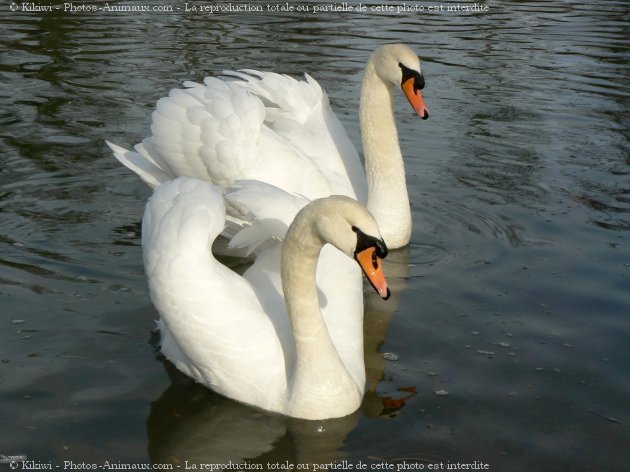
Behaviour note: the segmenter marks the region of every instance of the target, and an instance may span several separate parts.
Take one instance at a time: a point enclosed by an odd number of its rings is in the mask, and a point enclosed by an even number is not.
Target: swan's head
[[[365,275],[373,287],[383,299],[388,299],[391,294],[383,271],[382,260],[387,256],[388,250],[374,218],[366,208],[355,200],[344,196],[331,196],[314,202],[316,207],[317,215],[315,222],[316,231],[323,243],[330,243],[350,257],[355,259],[361,267]]]
[[[422,96],[421,91],[424,87],[425,83],[424,77],[421,70],[419,58],[411,48],[403,44],[389,44],[379,48],[373,53],[372,60],[377,74],[381,79],[385,81],[401,87],[411,105],[419,116],[423,119],[429,118],[429,111]]]

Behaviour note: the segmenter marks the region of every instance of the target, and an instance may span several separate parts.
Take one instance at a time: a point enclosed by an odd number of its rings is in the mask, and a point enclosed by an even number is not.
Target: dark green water
[[[85,13],[12,11],[9,2],[0,7],[0,455],[20,455],[62,468],[65,461],[104,463],[195,463],[304,464],[346,460],[351,464],[427,467],[432,463],[488,463],[491,470],[625,470],[630,460],[630,194],[628,129],[630,104],[628,3],[627,2],[487,2],[488,13],[216,13]],[[225,69],[258,68],[299,75],[306,71],[319,80],[358,145],[358,95],[363,66],[374,47],[387,42],[408,42],[423,58],[431,118],[425,122],[411,115],[402,96],[398,97],[398,121],[414,218],[412,246],[392,255],[387,268],[397,292],[388,304],[366,296],[366,359],[371,385],[362,410],[342,421],[302,422],[262,413],[220,398],[176,373],[156,354],[152,334],[156,313],[149,300],[142,267],[139,224],[149,189],[111,157],[104,139],[131,146],[147,135],[154,102],[184,80],[197,80]]]

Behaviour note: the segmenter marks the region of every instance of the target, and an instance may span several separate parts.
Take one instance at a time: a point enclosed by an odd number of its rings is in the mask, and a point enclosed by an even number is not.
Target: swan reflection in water
[[[178,465],[199,464],[260,464],[266,471],[267,463],[322,464],[344,460],[345,454],[341,448],[348,435],[357,425],[361,416],[390,418],[405,406],[405,401],[414,395],[414,386],[405,386],[406,393],[397,399],[379,396],[377,388],[384,375],[386,362],[380,349],[384,342],[389,324],[399,305],[409,272],[410,248],[391,251],[384,263],[389,279],[392,296],[387,302],[370,291],[365,290],[364,345],[367,380],[368,385],[361,409],[345,417],[326,420],[302,420],[263,411],[222,397],[177,371],[167,360],[164,364],[172,383],[153,404],[147,422],[149,456],[153,463],[170,463]]]

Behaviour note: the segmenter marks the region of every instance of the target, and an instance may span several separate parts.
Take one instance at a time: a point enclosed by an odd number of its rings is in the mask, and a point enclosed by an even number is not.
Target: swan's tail
[[[134,172],[146,183],[152,188],[157,188],[160,184],[173,179],[174,177],[170,175],[157,164],[148,154],[142,144],[138,144],[135,149],[139,152],[131,151],[112,143],[106,141],[114,155],[121,163]]]

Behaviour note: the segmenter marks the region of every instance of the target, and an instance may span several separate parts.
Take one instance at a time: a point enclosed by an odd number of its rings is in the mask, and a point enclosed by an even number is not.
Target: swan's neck
[[[316,286],[316,271],[318,258],[324,243],[314,232],[308,223],[302,224],[296,219],[288,232],[282,248],[281,267],[282,284],[294,338],[296,353],[293,375],[290,380],[289,394],[290,414],[304,418],[316,418],[323,414],[330,416],[344,416],[358,407],[362,397],[362,389],[357,386],[348,372],[334,346],[321,313]],[[330,413],[336,409],[340,409],[338,414]],[[349,410],[348,403],[353,403]]]
[[[374,63],[370,60],[366,68],[362,86],[360,106],[360,121],[368,185],[368,208],[377,220],[383,237],[388,247],[393,248],[404,246],[409,242],[411,234],[411,215],[406,184],[404,165],[399,143],[394,114],[393,85],[387,83],[376,74]]]

